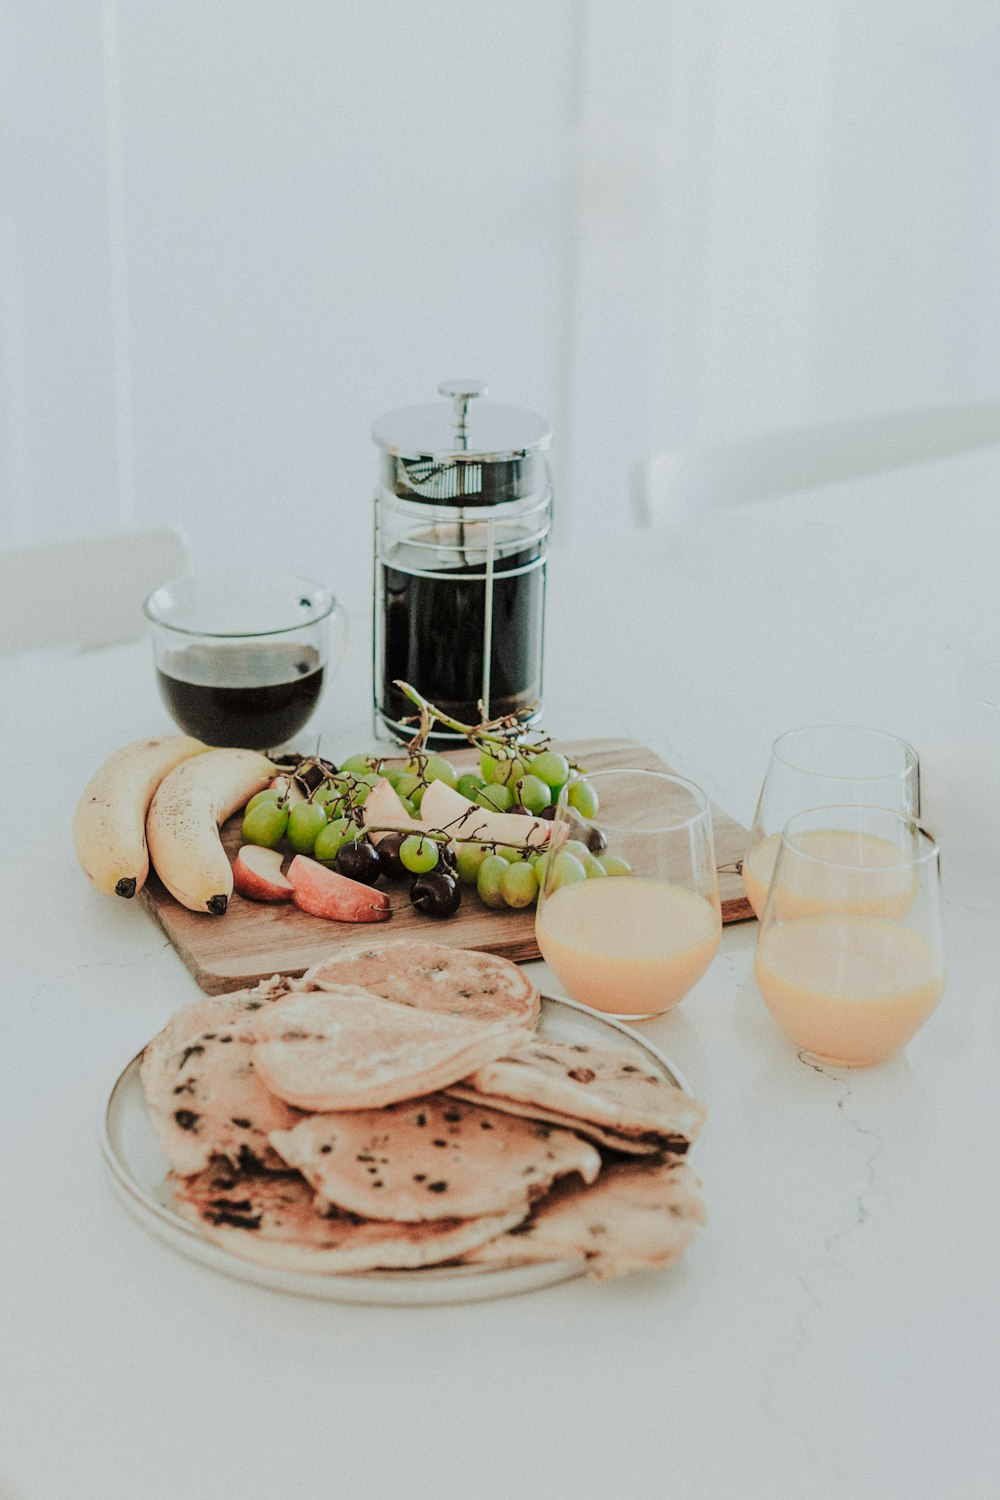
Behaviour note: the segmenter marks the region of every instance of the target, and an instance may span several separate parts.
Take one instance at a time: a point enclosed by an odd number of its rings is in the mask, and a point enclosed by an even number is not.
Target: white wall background
[[[0,0],[0,542],[143,520],[176,519],[190,532],[199,564],[282,555],[332,579],[367,565],[374,458],[368,427],[387,408],[432,399],[437,380],[458,373],[485,377],[496,397],[545,411],[555,424],[561,527],[584,534],[628,524],[627,474],[635,458],[663,446],[809,420],[971,397],[1000,389],[1000,5],[980,0],[404,0]]]

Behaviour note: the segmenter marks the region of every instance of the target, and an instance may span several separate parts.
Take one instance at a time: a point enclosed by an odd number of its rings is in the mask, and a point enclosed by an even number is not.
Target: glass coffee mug
[[[930,835],[913,818],[882,808],[841,806],[812,809],[789,820],[780,837],[776,861],[761,920],[755,959],[755,980],[769,1012],[797,1047],[823,1061],[848,1066],[876,1065],[900,1050],[925,1023],[939,1003],[945,984],[938,849]]]
[[[771,759],[759,797],[743,864],[743,881],[748,899],[758,919],[762,914],[780,842],[781,831],[790,818],[807,809],[825,805],[860,804],[885,807],[914,818],[920,815],[919,760],[911,745],[889,733],[853,726],[821,726],[786,732],[773,743]]]
[[[178,728],[210,745],[265,750],[278,750],[307,724],[319,701],[323,686],[342,664],[347,638],[347,614],[328,590],[309,579],[276,576],[257,579],[218,573],[183,578],[160,586],[148,598],[143,609],[150,624],[160,695]]]
[[[539,949],[573,1000],[630,1020],[658,1016],[679,1002],[701,978],[717,952],[722,932],[710,808],[704,792],[692,782],[666,773],[638,770],[609,770],[586,775],[599,803],[593,819],[585,819],[568,803],[566,787],[561,793],[553,821],[538,900],[535,929]]]

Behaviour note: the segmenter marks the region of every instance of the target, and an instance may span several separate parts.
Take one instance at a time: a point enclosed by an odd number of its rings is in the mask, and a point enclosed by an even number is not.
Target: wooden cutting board
[[[297,975],[341,946],[365,940],[405,936],[493,952],[519,962],[540,957],[534,934],[534,911],[495,911],[486,907],[471,890],[463,887],[463,903],[454,917],[436,922],[405,904],[405,884],[396,884],[398,905],[388,923],[366,925],[331,922],[305,913],[289,903],[254,903],[234,894],[223,918],[190,912],[175,901],[152,872],[141,897],[203,990],[213,994],[245,987],[276,973]],[[723,922],[730,924],[754,916],[744,893],[738,867],[747,843],[747,831],[714,805],[712,810]],[[561,743],[556,747],[588,771],[625,767],[652,770],[671,769],[649,748],[627,740],[602,739]],[[241,814],[230,819],[222,830],[223,842],[232,857],[240,845]],[[476,768],[479,758],[471,748],[448,753],[448,758],[460,769]]]

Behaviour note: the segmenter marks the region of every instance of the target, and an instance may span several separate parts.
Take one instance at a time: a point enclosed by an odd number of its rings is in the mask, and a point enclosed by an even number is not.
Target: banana
[[[234,886],[231,866],[218,832],[223,821],[266,786],[276,774],[276,766],[263,754],[243,749],[217,749],[177,766],[161,783],[152,800],[146,820],[146,835],[153,867],[166,888],[183,905],[193,911],[223,915]]]
[[[205,751],[207,747],[195,738],[174,735],[139,741],[123,747],[104,761],[82,792],[73,818],[73,837],[79,863],[93,884],[104,893],[131,898],[144,884],[150,869],[145,834],[146,814],[156,789],[169,772],[184,761]]]

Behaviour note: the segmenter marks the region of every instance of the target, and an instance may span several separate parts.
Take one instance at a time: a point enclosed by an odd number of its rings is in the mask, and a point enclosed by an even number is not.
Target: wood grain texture
[[[411,936],[470,949],[482,949],[520,962],[540,957],[534,934],[534,911],[492,911],[471,892],[463,889],[463,905],[453,918],[434,922],[407,905],[404,884],[393,886],[394,911],[388,924],[336,923],[312,916],[287,903],[253,903],[234,894],[222,919],[189,911],[176,903],[152,872],[141,897],[203,990],[213,994],[240,988],[277,973],[298,975],[340,947],[363,939]],[[746,920],[753,916],[738,871],[747,841],[747,830],[714,805],[712,810],[723,923]],[[629,740],[597,739],[559,743],[558,747],[574,761],[592,771],[622,767],[652,770],[671,769],[653,750]],[[241,816],[237,814],[223,828],[223,842],[232,857],[240,844]],[[460,769],[471,769],[478,763],[475,751],[449,752],[448,758]]]

